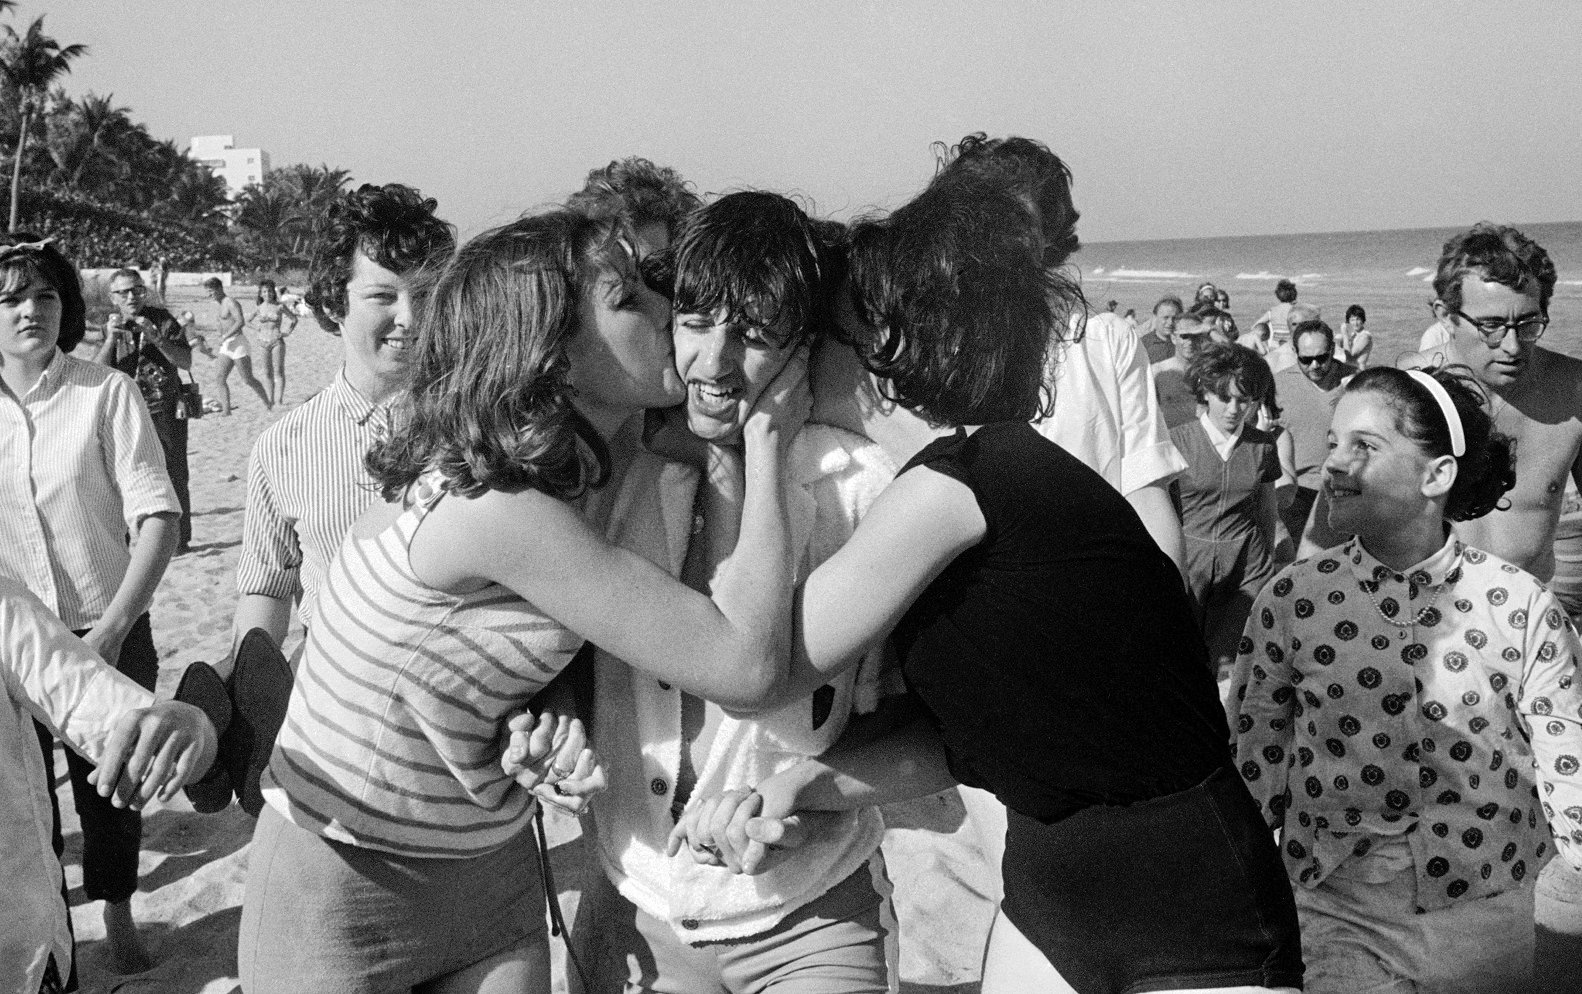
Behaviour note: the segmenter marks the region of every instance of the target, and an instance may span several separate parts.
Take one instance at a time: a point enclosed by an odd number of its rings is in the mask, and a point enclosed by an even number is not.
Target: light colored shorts
[[[1534,965],[1534,874],[1513,890],[1417,915],[1417,876],[1405,838],[1381,840],[1367,856],[1348,859],[1315,888],[1295,886],[1306,968],[1305,991],[1310,994],[1501,994],[1530,990]]]
[[[218,347],[218,354],[225,356],[236,362],[250,357],[247,342],[244,334],[238,333],[223,340]]]
[[[667,923],[641,911],[619,894],[598,865],[589,865],[572,935],[572,947],[586,975],[586,985],[568,966],[572,994],[691,994],[708,991],[736,994],[884,994],[898,990],[896,924],[882,857],[876,852],[872,860],[820,897],[795,910],[770,931],[738,940],[686,944]]]
[[[520,945],[547,942],[544,895],[529,821],[512,841],[492,852],[463,859],[406,857],[331,841],[295,825],[266,803],[253,836],[238,944],[238,963],[242,988],[249,994],[389,994],[441,977]]]

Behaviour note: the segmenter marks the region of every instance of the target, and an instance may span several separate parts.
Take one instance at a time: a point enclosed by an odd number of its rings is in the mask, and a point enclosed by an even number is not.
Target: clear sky
[[[274,165],[324,162],[349,169],[358,181],[405,181],[440,199],[441,212],[468,235],[571,192],[590,167],[633,153],[677,167],[705,193],[752,186],[804,194],[820,212],[837,216],[900,203],[932,173],[929,142],[980,130],[1040,137],[1073,166],[1084,241],[1454,225],[1484,218],[1517,222],[1582,220],[1582,3],[1436,0],[1286,2],[1282,0],[980,0],[976,2],[840,0],[671,0],[665,3],[579,0],[221,0],[23,0],[14,24],[45,13],[47,34],[92,48],[64,83],[69,93],[111,93],[155,134],[185,146],[193,135],[223,133],[268,152]]]

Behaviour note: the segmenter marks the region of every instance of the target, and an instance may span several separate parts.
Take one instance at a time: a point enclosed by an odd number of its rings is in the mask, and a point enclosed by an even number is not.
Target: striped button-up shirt
[[[371,403],[352,386],[343,369],[324,390],[265,430],[257,439],[250,457],[243,541],[236,582],[240,595],[259,594],[286,600],[301,596],[300,612],[303,622],[311,626],[318,591],[328,567],[352,523],[378,498],[374,483],[364,467],[364,456],[386,427],[386,407]]]
[[[130,561],[128,538],[148,515],[180,512],[149,413],[133,381],[121,372],[59,353],[23,398],[1,389],[0,410],[0,571],[35,593],[70,629],[81,630],[96,624],[118,590]]]

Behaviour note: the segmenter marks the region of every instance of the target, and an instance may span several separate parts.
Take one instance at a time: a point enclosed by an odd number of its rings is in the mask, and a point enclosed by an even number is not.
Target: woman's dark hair
[[[1538,291],[1541,311],[1546,315],[1557,279],[1557,271],[1551,258],[1541,246],[1514,227],[1482,222],[1450,239],[1444,244],[1433,285],[1439,300],[1452,311],[1462,308],[1462,286],[1468,273],[1477,273],[1482,280],[1503,285],[1517,291],[1531,283]]]
[[[1484,392],[1466,366],[1424,368],[1446,391],[1461,421],[1465,442],[1465,454],[1457,458],[1457,475],[1446,500],[1445,517],[1453,521],[1474,520],[1502,506],[1502,496],[1516,484],[1515,458],[1510,438],[1494,431]],[[1389,367],[1370,367],[1355,375],[1346,386],[1346,394],[1368,392],[1380,394],[1397,415],[1397,428],[1429,457],[1452,455],[1449,427],[1441,407],[1428,388],[1402,370]]]
[[[670,251],[674,278],[671,295],[676,314],[710,313],[718,308],[760,330],[777,348],[819,336],[829,327],[834,292],[843,277],[843,226],[813,220],[791,199],[769,192],[747,191],[729,194],[697,210],[684,219]]]
[[[1086,306],[1079,286],[1056,269],[1046,269],[1036,250],[1042,237],[1025,202],[998,185],[962,181],[934,185],[883,220],[864,220],[853,226],[848,259],[850,295],[857,319],[865,326],[854,345],[865,366],[881,378],[883,394],[938,427],[1028,420],[1051,413],[1054,398],[1044,383],[1049,346]]]
[[[332,202],[316,227],[308,287],[303,297],[324,330],[338,333],[336,321],[345,317],[347,307],[346,290],[356,253],[360,250],[372,261],[401,277],[441,264],[455,248],[454,228],[434,216],[437,200],[422,197],[418,190],[395,182],[382,186],[365,184]]]
[[[1185,383],[1200,403],[1204,403],[1210,394],[1223,398],[1227,396],[1229,385],[1234,383],[1242,396],[1255,404],[1262,404],[1275,393],[1275,384],[1268,362],[1255,351],[1237,344],[1213,342],[1206,345],[1189,361],[1185,376]]]
[[[589,171],[582,189],[568,197],[567,205],[600,220],[618,219],[633,231],[654,223],[663,224],[668,235],[673,236],[683,218],[701,205],[701,201],[680,174],[670,167],[662,167],[643,157],[632,156]]]
[[[1362,305],[1354,303],[1348,306],[1344,314],[1344,320],[1347,321],[1356,316],[1366,323],[1367,318],[1366,311]]]
[[[623,280],[637,280],[628,235],[611,220],[596,220],[581,212],[563,208],[521,219],[481,234],[461,248],[437,275],[422,308],[408,387],[397,411],[396,430],[368,454],[367,465],[386,500],[395,499],[426,471],[440,469],[449,489],[469,497],[491,490],[515,492],[531,488],[565,501],[605,482],[610,471],[608,450],[594,428],[574,407],[567,348],[579,329],[580,306],[604,273],[613,271]]]
[[[255,303],[260,304],[264,303],[264,289],[266,287],[275,292],[276,299],[278,302],[279,294],[277,283],[272,279],[264,278],[259,280],[256,290]]]
[[[1014,196],[1024,199],[1035,212],[1044,242],[1043,263],[1050,268],[1058,268],[1080,247],[1075,227],[1079,217],[1071,195],[1072,173],[1065,163],[1042,143],[1029,138],[1014,136],[991,139],[981,132],[965,136],[959,143],[946,149],[941,141],[933,145],[942,163],[934,184],[949,183],[964,178],[974,183],[998,184]]]
[[[86,328],[86,308],[78,270],[52,243],[31,232],[0,233],[0,292],[10,292],[35,279],[41,280],[55,289],[61,300],[61,315],[57,348],[64,353],[69,353],[83,340]]]
[[[1275,286],[1275,295],[1278,301],[1285,303],[1290,303],[1296,301],[1298,294],[1297,289],[1294,283],[1287,279],[1280,279]]]

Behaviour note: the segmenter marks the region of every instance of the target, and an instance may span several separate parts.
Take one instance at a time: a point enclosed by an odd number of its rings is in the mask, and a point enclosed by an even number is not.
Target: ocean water
[[[1420,334],[1434,321],[1428,305],[1433,298],[1432,273],[1445,241],[1460,229],[1420,229],[1210,238],[1085,244],[1071,261],[1081,273],[1084,290],[1092,306],[1101,309],[1110,298],[1119,301],[1119,312],[1133,307],[1142,321],[1160,296],[1173,292],[1189,303],[1197,286],[1206,279],[1230,293],[1231,312],[1244,332],[1275,302],[1274,285],[1283,276],[1298,286],[1298,300],[1319,307],[1325,320],[1338,329],[1350,304],[1359,303],[1368,311],[1368,329],[1375,334],[1375,364],[1416,349]],[[1582,222],[1516,225],[1546,249],[1557,266],[1558,282],[1550,307],[1551,322],[1542,344],[1556,350],[1582,357]]]

